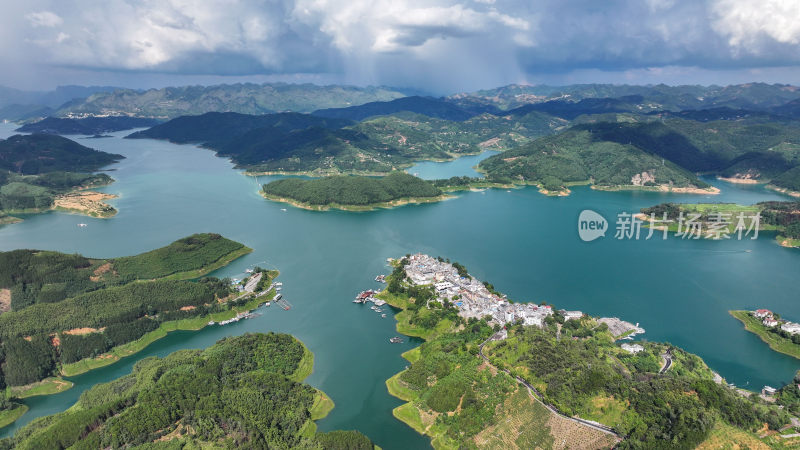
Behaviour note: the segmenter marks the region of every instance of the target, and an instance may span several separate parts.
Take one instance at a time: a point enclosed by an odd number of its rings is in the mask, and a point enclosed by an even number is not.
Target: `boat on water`
[[[79,223],[78,226],[81,227],[86,227],[89,226],[85,223]]]
[[[384,318],[387,316],[384,312],[382,315],[381,313],[381,317]]]
[[[402,343],[403,341],[403,339],[402,338],[398,336],[395,336],[389,339],[390,343]]]
[[[246,269],[245,272],[248,273],[253,273],[253,269]]]
[[[385,283],[385,278],[386,276],[382,274],[375,276],[375,281],[383,283]]]

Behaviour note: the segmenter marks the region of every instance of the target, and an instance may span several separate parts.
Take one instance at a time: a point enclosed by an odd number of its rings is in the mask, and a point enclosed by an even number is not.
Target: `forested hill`
[[[57,448],[125,448],[135,446],[139,448],[296,448],[372,450],[374,446],[367,437],[355,431],[316,432],[314,421],[328,412],[319,405],[331,405],[325,394],[301,382],[308,375],[301,367],[311,365],[313,357],[298,340],[287,334],[251,334],[223,339],[205,350],[182,350],[161,358],[147,358],[137,363],[130,374],[104,384],[97,385],[82,394],[75,407],[52,416],[37,419],[10,438],[0,442],[1,448],[34,449]]]
[[[143,127],[152,127],[160,122],[154,119],[123,116],[111,116],[109,117],[89,117],[78,119],[66,118],[48,117],[42,120],[26,124],[15,131],[30,133],[43,133],[63,135],[95,135]]]
[[[238,138],[254,130],[263,129],[278,132],[285,132],[313,127],[336,129],[352,124],[352,120],[328,119],[297,113],[287,113],[256,115],[252,115],[229,112],[211,112],[196,116],[183,116],[132,134],[127,138],[141,138],[162,139],[177,143],[200,143],[205,144],[212,148],[222,145],[233,139]]]
[[[125,158],[121,155],[108,153],[86,147],[64,137],[47,134],[33,134],[31,135],[14,135],[5,140],[0,140],[0,169],[22,174],[36,174],[55,171],[82,172],[91,172]]]
[[[421,114],[430,117],[454,121],[464,121],[476,115],[446,100],[429,97],[411,96],[388,101],[367,103],[362,105],[340,108],[323,109],[312,112],[313,115],[323,117],[345,119],[360,121],[370,117],[393,114],[400,112],[409,112]]]
[[[180,117],[148,129],[131,134],[128,138],[145,138],[164,139],[179,143],[199,143],[231,158],[239,166],[254,172],[316,172],[320,174],[355,173],[387,173],[399,168],[407,167],[417,160],[447,160],[459,155],[478,153],[486,148],[504,150],[550,133],[566,124],[565,120],[537,112],[509,117],[500,117],[489,114],[482,114],[461,122],[430,117],[425,115],[405,111],[390,115],[377,117],[357,123],[347,119],[329,118],[293,113],[271,114],[258,116],[233,113],[210,113],[198,116]]]
[[[163,248],[131,257],[111,259],[92,259],[75,254],[30,250],[18,250],[0,253],[0,393],[0,413],[17,405],[7,397],[23,394],[37,382],[62,374],[75,374],[106,365],[137,351],[185,322],[190,329],[202,328],[211,317],[222,315],[229,319],[236,314],[235,308],[252,308],[251,303],[259,300],[237,294],[228,280],[200,277],[249,252],[250,248],[215,234],[198,234],[177,241]],[[259,290],[266,291],[277,272],[265,272]],[[124,347],[123,353],[114,353]]]
[[[136,280],[149,280],[169,277],[173,279],[197,278],[221,267],[251,250],[240,243],[225,238],[217,234],[206,233],[193,235],[176,241],[164,247],[134,256],[108,259],[93,259],[81,255],[37,250],[16,250],[0,253],[0,289],[9,289],[11,311],[17,311],[36,303],[56,303],[76,295],[108,287],[126,284]]]
[[[559,134],[539,139],[528,144],[488,158],[480,163],[479,167],[486,172],[488,178],[497,181],[508,181],[538,184],[550,191],[561,191],[570,183],[584,183],[590,180],[596,185],[612,187],[637,184],[644,186],[671,185],[677,187],[705,187],[706,185],[693,174],[662,158],[642,150],[634,145],[596,139],[590,131],[577,127]]]
[[[309,112],[317,109],[348,106],[403,97],[403,93],[393,89],[380,87],[324,86],[308,84],[267,83],[263,84],[244,83],[226,85],[169,87],[160,89],[140,90],[121,89],[97,93],[82,101],[64,106],[58,111],[58,115],[75,114],[88,114],[99,115],[120,113],[153,118],[168,119],[185,115],[196,115],[217,111],[228,111],[246,114],[262,114],[286,111]]]
[[[392,202],[413,199],[434,199],[442,195],[442,191],[437,188],[431,183],[403,172],[394,172],[381,178],[358,176],[334,176],[317,179],[307,179],[289,178],[277,180],[263,186],[263,191],[268,198],[283,199],[291,199],[303,205],[324,207],[331,206],[346,206],[365,207],[378,206]]]
[[[492,177],[514,179],[539,183],[546,181],[554,185],[591,180],[598,185],[645,185],[704,186],[692,173],[696,172],[717,173],[724,176],[753,178],[792,185],[792,172],[782,175],[800,163],[800,127],[791,122],[752,120],[714,120],[708,122],[675,118],[656,120],[642,116],[627,116],[625,121],[587,121],[557,135],[544,138],[481,162],[480,167]]]

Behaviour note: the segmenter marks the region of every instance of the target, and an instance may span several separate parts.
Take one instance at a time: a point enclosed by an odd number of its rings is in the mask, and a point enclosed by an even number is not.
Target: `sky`
[[[800,0],[241,0],[0,0],[0,59],[5,70],[0,71],[0,84],[23,89],[48,89],[65,84],[121,86],[139,88],[252,81],[275,81],[394,86],[441,94],[489,88],[512,83],[529,84],[615,83],[726,84],[759,81],[800,84]]]

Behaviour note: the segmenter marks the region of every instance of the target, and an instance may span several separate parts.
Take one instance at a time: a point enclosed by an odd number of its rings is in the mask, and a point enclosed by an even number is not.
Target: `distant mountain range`
[[[413,112],[435,118],[453,121],[464,121],[478,114],[469,111],[443,99],[417,96],[410,96],[388,101],[372,102],[361,105],[342,108],[319,109],[311,114],[322,117],[346,119],[358,121],[371,117],[386,115],[402,112]]]
[[[535,104],[544,104],[528,111],[555,112],[559,117],[574,118],[579,112],[639,112],[697,110],[723,107],[768,112],[797,118],[800,101],[800,88],[790,85],[755,83],[727,86],[694,86],[585,84],[564,86],[535,86],[513,85],[438,98],[406,95],[406,90],[384,87],[325,86],[277,83],[171,87],[159,89],[138,90],[103,87],[64,86],[50,92],[29,92],[0,87],[0,119],[24,120],[51,115],[62,117],[82,117],[90,115],[122,115],[166,119],[209,112],[235,112],[247,114],[260,114],[289,111],[300,112],[314,112],[318,115],[356,120],[403,111],[416,112],[443,119],[461,121],[485,113],[496,114]]]
[[[131,117],[160,117],[172,119],[129,137],[163,139],[181,143],[199,143],[233,159],[239,167],[258,172],[369,173],[387,173],[424,159],[443,160],[488,149],[512,150],[481,165],[494,178],[564,187],[570,183],[590,181],[605,186],[642,185],[703,186],[695,173],[712,173],[727,177],[772,181],[780,187],[800,186],[797,168],[800,162],[800,88],[776,84],[752,83],[732,86],[640,86],[593,84],[557,87],[513,85],[447,97],[406,96],[402,91],[389,88],[276,84],[243,84],[202,87],[198,86],[141,91],[121,90],[94,93],[84,100],[72,100],[53,114],[70,116],[68,120],[53,118],[25,125],[20,131],[64,133],[93,131],[106,127],[130,127]]]

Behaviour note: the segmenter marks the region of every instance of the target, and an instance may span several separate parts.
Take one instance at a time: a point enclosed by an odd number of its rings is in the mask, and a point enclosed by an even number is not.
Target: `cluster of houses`
[[[800,333],[800,324],[793,322],[776,319],[772,311],[765,309],[758,309],[751,312],[751,315],[756,318],[762,320],[762,324],[767,327],[775,327],[780,325],[780,329],[792,335]]]
[[[458,310],[460,316],[466,319],[473,318],[481,319],[487,316],[491,317],[490,324],[498,324],[502,326],[519,322],[527,326],[543,326],[545,318],[554,313],[551,306],[528,303],[510,303],[506,297],[494,294],[478,280],[469,276],[462,277],[453,265],[421,253],[406,258],[408,262],[404,267],[406,274],[414,285],[433,285],[439,302],[450,301]],[[579,311],[561,311],[566,320],[577,319],[584,315]]]

